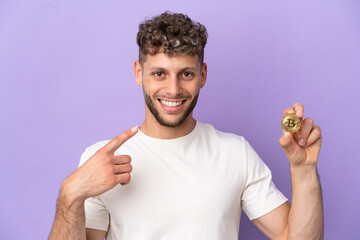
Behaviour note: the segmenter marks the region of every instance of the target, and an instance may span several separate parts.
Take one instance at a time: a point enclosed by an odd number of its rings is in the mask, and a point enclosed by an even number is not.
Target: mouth
[[[184,104],[187,100],[188,99],[180,100],[172,100],[162,99],[158,99],[158,102],[159,100],[161,106],[165,111],[170,112],[176,112],[182,109],[182,108]]]

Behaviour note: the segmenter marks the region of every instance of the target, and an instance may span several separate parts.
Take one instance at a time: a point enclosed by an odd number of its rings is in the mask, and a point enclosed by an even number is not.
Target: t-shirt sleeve
[[[278,207],[282,204],[288,200],[275,186],[272,180],[272,176],[271,172],[264,162],[260,158],[248,142],[245,139],[246,168],[246,182],[244,190],[242,194],[241,201],[242,208],[243,210],[249,218],[251,220],[258,218],[268,213]]]
[[[109,225],[109,213],[104,203],[101,198],[101,196],[97,196],[95,197],[91,197],[85,200],[84,208],[85,210],[85,227],[88,228],[100,230],[104,231],[108,231]],[[95,151],[91,149],[87,148],[82,155],[80,161],[79,167],[87,161],[91,156],[95,154],[96,151]]]

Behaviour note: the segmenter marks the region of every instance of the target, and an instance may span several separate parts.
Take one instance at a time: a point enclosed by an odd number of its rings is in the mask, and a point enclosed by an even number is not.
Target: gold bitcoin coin
[[[301,122],[298,116],[294,114],[288,114],[283,117],[281,123],[282,129],[287,132],[293,133],[297,132],[300,128],[301,126]]]

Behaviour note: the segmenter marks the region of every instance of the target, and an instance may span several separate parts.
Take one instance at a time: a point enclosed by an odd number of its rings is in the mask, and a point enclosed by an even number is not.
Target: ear
[[[207,75],[207,64],[205,63],[203,63],[203,66],[201,70],[201,86],[200,86],[201,88],[204,87],[205,83],[206,83]]]
[[[137,59],[134,63],[134,72],[136,83],[141,87],[143,87],[142,82],[142,68],[140,63]]]

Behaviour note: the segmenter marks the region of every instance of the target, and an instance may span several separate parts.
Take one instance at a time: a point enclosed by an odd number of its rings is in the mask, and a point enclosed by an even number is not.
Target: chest
[[[128,185],[124,186],[119,185],[103,195],[103,199],[112,217],[116,217],[122,219],[131,218],[141,212],[141,216],[150,218],[154,217],[164,219],[178,218],[180,216],[188,216],[192,219],[206,217],[224,218],[228,215],[233,215],[235,210],[240,215],[240,198],[243,185],[239,179],[241,172],[238,168],[236,157],[226,152],[203,151],[201,152],[190,149],[178,149],[175,151],[157,151],[157,149],[143,149],[143,151],[131,154],[133,168],[131,181]]]

